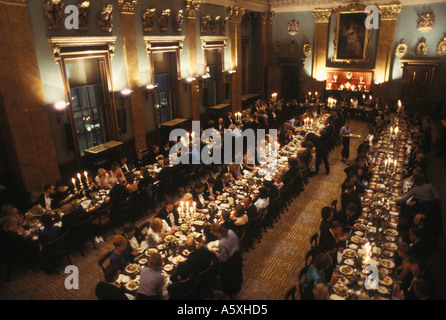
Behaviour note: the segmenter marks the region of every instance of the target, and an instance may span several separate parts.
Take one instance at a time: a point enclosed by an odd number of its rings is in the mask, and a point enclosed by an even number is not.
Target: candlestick
[[[395,158],[394,163],[394,168],[393,172],[395,173],[397,164],[397,160]]]
[[[83,189],[83,185],[81,177],[81,174],[79,173],[77,173],[77,176],[79,180],[81,189]]]
[[[193,202],[193,213],[196,213],[196,202]]]
[[[72,182],[74,186],[74,191],[77,192],[76,182],[75,178],[72,178]]]
[[[384,170],[386,173],[387,169],[388,159],[386,159],[385,162],[385,166]]]

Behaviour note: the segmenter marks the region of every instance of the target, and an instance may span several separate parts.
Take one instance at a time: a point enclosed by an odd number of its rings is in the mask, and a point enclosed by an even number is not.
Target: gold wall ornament
[[[395,5],[382,5],[378,7],[378,9],[380,20],[395,20],[398,18],[398,14],[400,13],[402,6],[398,4],[393,4]]]
[[[152,32],[153,30],[153,26],[155,18],[156,10],[156,8],[149,8],[151,9],[147,9],[145,13],[143,15],[143,27],[145,32]]]
[[[426,12],[422,14],[418,14],[418,16],[417,29],[422,32],[427,32],[431,31],[434,27],[434,23],[435,15],[431,12]]]
[[[305,56],[309,56],[311,53],[311,45],[309,43],[305,43],[307,44],[304,44],[303,48],[303,52]]]
[[[228,17],[224,18],[225,19],[221,18],[219,22],[220,34],[226,34],[226,24],[228,20]]]
[[[107,32],[111,32],[113,27],[113,4],[109,4],[105,6],[99,14],[98,17],[98,24],[101,30]]]
[[[197,15],[198,10],[200,6],[200,5],[199,1],[193,0],[186,0],[185,3],[185,8],[184,13],[186,17],[191,18],[195,18]]]
[[[231,5],[228,9],[228,17],[229,21],[234,22],[241,22],[242,20],[242,18],[245,13],[245,9],[243,8],[232,6]]]
[[[64,8],[65,4],[60,0],[49,0],[44,3],[43,8],[44,6],[44,12],[45,16],[49,22],[49,30],[62,30],[63,28],[62,22],[64,15]]]
[[[200,25],[200,29],[201,33],[206,33],[208,30],[210,26],[211,21],[212,19],[210,15],[206,15],[201,18]]]
[[[299,22],[297,20],[293,19],[288,22],[287,33],[293,36],[299,33]]]
[[[79,18],[79,27],[78,31],[87,32],[89,28],[88,29],[90,10],[90,1],[83,1],[77,5],[79,14],[78,16]]]
[[[183,10],[179,10],[178,14],[175,15],[173,21],[173,26],[175,31],[180,32],[182,27],[183,21],[184,21]]]
[[[428,48],[424,38],[422,38],[419,42],[416,47],[416,56],[419,57],[423,57],[427,55],[427,52]]]
[[[395,55],[399,57],[399,58],[403,58],[406,54],[408,49],[408,47],[404,40],[403,38],[397,46],[395,51]]]
[[[288,47],[288,53],[289,55],[293,55],[297,54],[297,46],[294,40],[293,39]]]
[[[138,0],[118,0],[118,2],[119,12],[123,13],[132,14],[135,12],[135,7],[137,4]]]
[[[168,23],[171,9],[164,9],[160,17],[158,19],[158,24],[162,32],[166,32],[168,29]]]
[[[318,23],[328,23],[330,19],[332,13],[332,9],[314,9],[313,11],[313,15],[315,18],[315,22]]]
[[[441,40],[440,41],[437,47],[437,54],[441,56],[444,55],[446,55],[446,36]]]
[[[219,24],[220,16],[216,16],[218,17],[213,18],[212,17],[210,21],[209,22],[209,26],[212,33],[215,33],[217,30],[217,28]]]

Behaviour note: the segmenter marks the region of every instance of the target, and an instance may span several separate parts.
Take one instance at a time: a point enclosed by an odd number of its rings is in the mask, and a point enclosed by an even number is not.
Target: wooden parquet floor
[[[244,281],[241,290],[235,299],[242,300],[281,300],[289,288],[298,282],[297,276],[304,263],[304,255],[310,247],[309,238],[319,230],[321,208],[326,205],[330,205],[331,201],[340,198],[340,186],[345,178],[344,168],[347,166],[341,161],[340,146],[329,155],[330,175],[326,175],[323,164],[318,175],[311,178],[303,193],[294,200],[288,211],[284,213],[274,227],[263,234],[263,239],[255,245],[253,250],[243,254],[244,268],[243,267]],[[3,276],[0,283],[0,299],[45,300],[91,300],[96,299],[94,290],[97,283],[103,276],[97,262],[100,256],[112,248],[111,242],[113,238],[111,234],[106,242],[101,242],[96,250],[89,244],[86,249],[84,257],[79,254],[71,256],[72,263],[78,267],[80,277],[78,290],[65,290],[64,282],[67,275],[61,267],[60,274],[48,275],[36,267],[19,268],[13,271],[12,279],[6,283]],[[368,133],[367,124],[363,122],[352,121],[352,132],[359,134],[363,137]],[[356,149],[362,139],[351,139],[351,161],[356,155]],[[119,235],[123,230],[116,230]]]

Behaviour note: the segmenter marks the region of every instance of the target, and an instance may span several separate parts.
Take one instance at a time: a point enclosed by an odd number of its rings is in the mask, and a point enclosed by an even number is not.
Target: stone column
[[[230,42],[231,64],[230,69],[236,70],[236,73],[232,75],[231,82],[231,104],[232,112],[237,112],[241,111],[242,107],[242,70],[241,66],[242,60],[241,28],[241,22],[242,18],[245,13],[245,10],[246,9],[232,6],[228,8],[228,16],[229,26]]]
[[[323,92],[324,88],[324,81],[326,77],[326,64],[328,44],[329,32],[329,22],[332,11],[331,9],[314,9],[313,14],[315,18],[315,32],[313,48],[313,66],[312,75],[313,81],[312,85],[313,91]]]
[[[200,5],[198,1],[192,0],[186,0],[185,3],[186,28],[187,30],[186,39],[188,46],[188,55],[189,61],[190,75],[195,77],[198,75],[197,60],[197,34],[196,30],[197,22],[197,13]],[[199,121],[200,119],[200,106],[199,85],[199,81],[195,80],[190,84],[191,94],[192,120]]]
[[[1,0],[0,5],[0,63],[2,70],[0,74],[0,124],[5,140],[5,147],[10,163],[11,174],[14,178],[14,184],[29,191],[40,191],[45,183],[53,183],[60,178],[58,161],[43,90],[28,9],[27,0]]]
[[[129,89],[134,90],[130,98],[131,104],[131,112],[136,151],[137,150],[147,149],[147,145],[144,122],[143,103],[143,95],[141,86],[138,59],[138,55],[136,42],[135,21],[134,10],[138,0],[118,0],[121,23],[125,60],[127,72],[127,80]]]
[[[392,66],[392,56],[394,53],[394,37],[396,21],[401,10],[401,5],[384,5],[379,7],[379,13],[380,19],[377,48],[378,48],[376,56],[374,78],[377,81],[381,83],[378,94],[381,101],[386,101],[388,83]]]

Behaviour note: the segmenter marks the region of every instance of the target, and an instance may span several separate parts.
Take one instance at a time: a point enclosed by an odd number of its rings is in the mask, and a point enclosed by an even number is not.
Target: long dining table
[[[389,300],[394,299],[393,292],[393,286],[398,282],[394,277],[396,271],[398,244],[401,240],[398,229],[400,207],[396,201],[410,186],[410,181],[403,179],[404,165],[410,152],[411,139],[405,122],[396,117],[381,137],[377,145],[377,152],[373,155],[372,176],[367,183],[369,188],[365,192],[363,199],[367,205],[363,206],[360,218],[356,222],[351,230],[343,252],[338,252],[338,263],[334,272],[340,275],[337,282],[331,289],[331,299],[338,300],[352,299],[369,300]],[[396,134],[394,129],[399,128]]]

